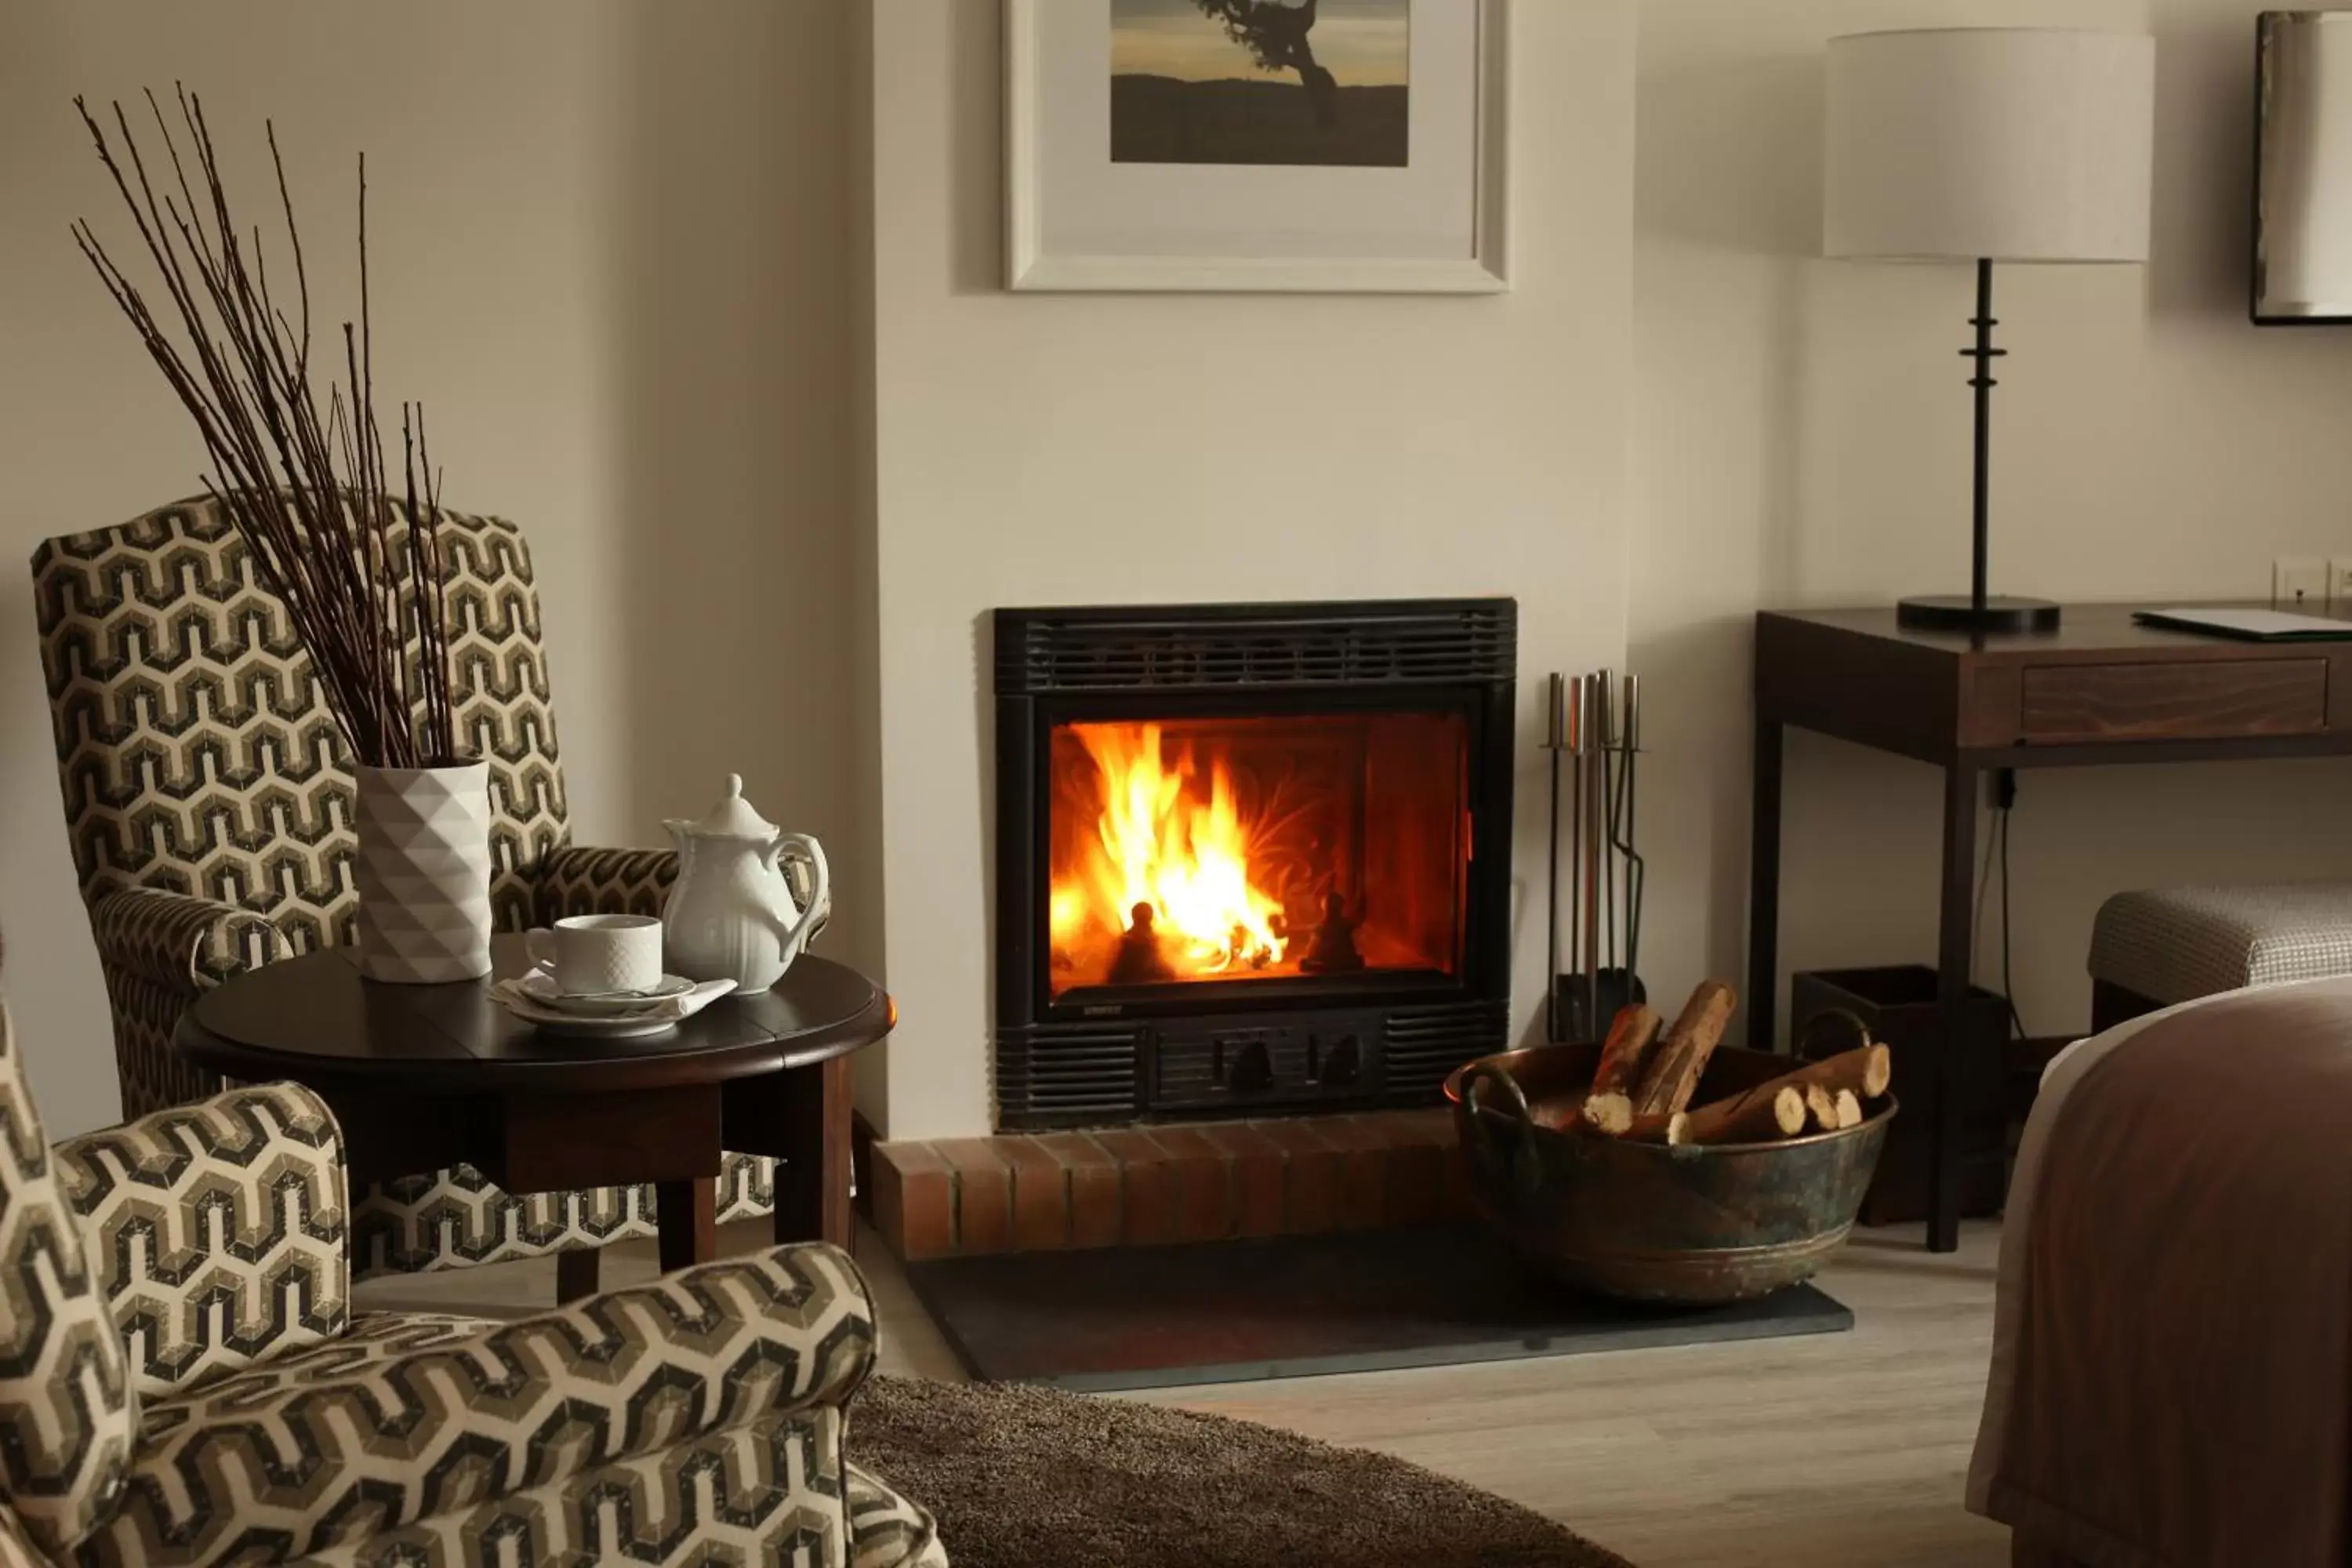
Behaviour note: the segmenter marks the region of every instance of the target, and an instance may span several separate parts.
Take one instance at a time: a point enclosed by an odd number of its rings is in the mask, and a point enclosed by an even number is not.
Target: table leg
[[[598,1284],[600,1251],[592,1247],[562,1252],[557,1255],[558,1273],[557,1300],[559,1305],[569,1305],[596,1293]]]
[[[1747,1016],[1748,1046],[1755,1050],[1774,1048],[1778,991],[1777,958],[1785,724],[1759,716],[1755,722],[1752,796],[1750,894]]]
[[[1961,1178],[1961,1123],[1964,1053],[1968,1048],[1966,1014],[1972,970],[1974,865],[1979,768],[1957,761],[1947,768],[1938,950],[1938,1041],[1929,1115],[1931,1128],[1927,1246],[1933,1253],[1957,1250],[1963,1185]]]
[[[713,1259],[718,1256],[716,1224],[716,1179],[705,1177],[686,1181],[666,1181],[656,1184],[659,1264],[664,1274]]]
[[[854,1241],[851,1183],[851,1059],[844,1055],[810,1067],[788,1070],[782,1076],[785,1146],[791,1151],[777,1171],[773,1231],[778,1243],[820,1239],[848,1249]]]

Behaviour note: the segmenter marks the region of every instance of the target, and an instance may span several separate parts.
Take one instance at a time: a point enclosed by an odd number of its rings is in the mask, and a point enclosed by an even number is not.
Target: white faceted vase
[[[490,972],[489,812],[487,763],[415,770],[356,767],[356,937],[361,972],[371,979],[404,984],[437,984],[476,979]]]

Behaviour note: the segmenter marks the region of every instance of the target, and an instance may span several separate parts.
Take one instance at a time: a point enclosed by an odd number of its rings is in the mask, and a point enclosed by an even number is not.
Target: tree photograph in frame
[[[1111,0],[1111,160],[1116,163],[1177,163],[1402,167],[1409,160],[1410,0]]]
[[[1005,0],[1006,286],[1016,290],[1498,292],[1507,289],[1507,0]]]

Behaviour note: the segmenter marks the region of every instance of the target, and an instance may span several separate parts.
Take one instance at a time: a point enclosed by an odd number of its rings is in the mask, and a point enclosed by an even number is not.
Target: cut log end
[[[1860,1125],[1864,1118],[1864,1112],[1859,1097],[1851,1089],[1842,1089],[1837,1093],[1834,1100],[1836,1127],[1841,1130]]]
[[[1582,1104],[1582,1123],[1594,1131],[1612,1136],[1622,1136],[1632,1131],[1633,1113],[1630,1097],[1622,1093],[1596,1093],[1588,1097]]]
[[[1813,1126],[1821,1131],[1835,1131],[1839,1125],[1836,1098],[1831,1091],[1819,1083],[1805,1085],[1803,1091],[1807,1112]]]
[[[1864,1047],[1865,1057],[1861,1076],[1861,1097],[1867,1099],[1876,1099],[1885,1094],[1891,1086],[1892,1071],[1891,1050],[1884,1043],[1874,1043]]]
[[[1675,1146],[1693,1142],[1690,1116],[1686,1113],[1676,1112],[1668,1115],[1634,1117],[1630,1128],[1623,1136],[1631,1141]]]
[[[1795,1087],[1782,1087],[1774,1093],[1772,1103],[1772,1121],[1782,1135],[1793,1137],[1804,1131],[1808,1115],[1807,1097]]]

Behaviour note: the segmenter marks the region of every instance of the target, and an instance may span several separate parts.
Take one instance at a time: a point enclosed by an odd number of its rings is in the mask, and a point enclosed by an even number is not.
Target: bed
[[[2230,992],[2139,1017],[2073,1047],[2051,1064],[2020,1152],[2001,1245],[1990,1374],[1967,1491],[1969,1508],[2011,1526],[2017,1568],[2287,1568],[2352,1562],[2352,978]]]

